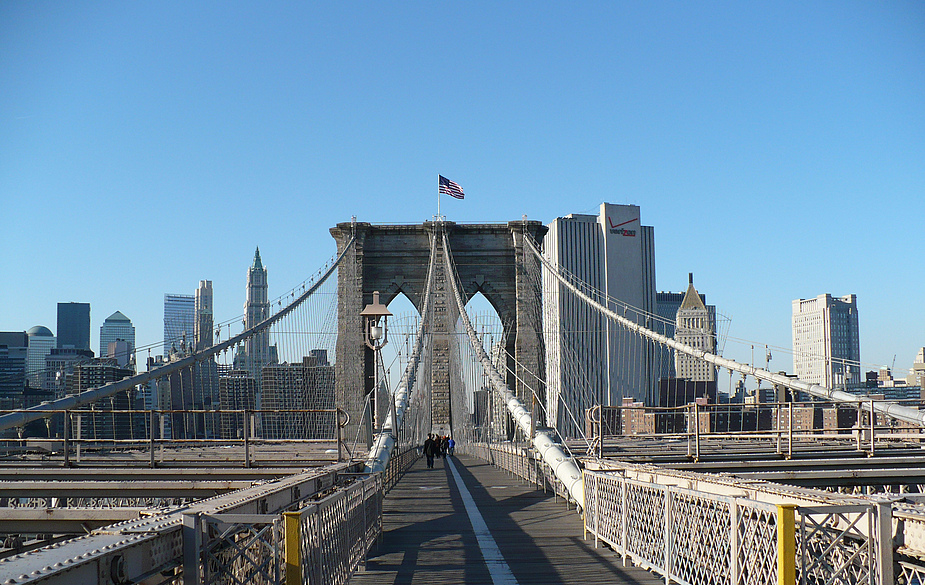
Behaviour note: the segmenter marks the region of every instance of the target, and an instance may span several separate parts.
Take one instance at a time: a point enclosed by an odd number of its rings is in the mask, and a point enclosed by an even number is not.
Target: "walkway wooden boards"
[[[385,498],[383,536],[379,545],[372,550],[366,568],[353,577],[351,584],[511,584],[572,584],[607,583],[653,585],[664,582],[655,575],[634,567],[623,567],[620,557],[604,547],[595,549],[593,540],[584,540],[582,521],[574,509],[568,509],[563,501],[512,478],[508,473],[476,458],[457,455],[451,461],[504,559],[486,564],[461,492],[445,460],[437,458],[434,469],[427,469],[423,457],[410,469]]]

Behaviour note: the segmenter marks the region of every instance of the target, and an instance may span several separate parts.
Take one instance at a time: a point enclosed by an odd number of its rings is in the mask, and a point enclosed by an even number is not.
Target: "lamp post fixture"
[[[364,319],[364,342],[374,353],[374,382],[373,393],[374,425],[376,429],[380,430],[379,409],[379,390],[378,367],[381,349],[388,343],[387,331],[387,320],[392,314],[385,305],[381,304],[379,298],[379,291],[373,291],[373,303],[366,306],[360,314]]]

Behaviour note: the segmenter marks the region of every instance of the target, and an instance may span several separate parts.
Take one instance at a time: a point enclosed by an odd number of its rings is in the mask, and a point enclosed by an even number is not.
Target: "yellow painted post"
[[[301,566],[300,541],[300,520],[301,514],[298,512],[284,512],[285,546],[285,581],[286,585],[301,585],[302,581]]]
[[[778,504],[777,526],[778,530],[778,585],[794,585],[796,577],[796,563],[795,512],[796,506],[791,504]]]

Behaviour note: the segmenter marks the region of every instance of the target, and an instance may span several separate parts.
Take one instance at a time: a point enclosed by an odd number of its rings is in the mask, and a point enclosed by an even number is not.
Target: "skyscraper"
[[[112,357],[116,359],[119,366],[124,367],[130,363],[135,346],[135,329],[130,319],[120,312],[118,310],[105,319],[100,329],[100,357]],[[110,344],[115,344],[119,341],[124,341],[126,345],[113,346],[113,350],[119,352],[110,356]]]
[[[90,349],[90,303],[69,302],[69,303],[57,303],[57,348]]]
[[[0,332],[0,410],[5,410],[21,408],[26,379],[27,348],[29,340],[26,332],[19,331],[17,332]]]
[[[695,288],[693,282],[693,275],[689,274],[689,285],[681,304],[677,311],[674,339],[679,342],[710,353],[715,353],[716,347],[715,307],[712,312],[705,304]],[[713,365],[682,352],[675,352],[675,368],[677,377],[693,381],[701,381],[712,382],[716,381],[716,370]]]
[[[834,297],[827,293],[812,299],[799,299],[792,301],[792,328],[794,371],[800,380],[821,385],[828,388],[860,385],[861,378],[858,317],[856,295],[852,294],[842,297]]]
[[[213,345],[213,298],[212,281],[208,280],[200,280],[199,286],[196,291],[195,296],[195,347],[196,351],[200,351]]]
[[[178,351],[190,344],[194,344],[195,300],[193,295],[177,294],[166,293],[164,297],[164,356],[168,355],[174,350]]]
[[[263,266],[258,247],[252,265],[248,270],[247,279],[247,291],[245,307],[245,330],[250,329],[270,317],[270,305],[268,299],[268,290],[267,269]],[[269,341],[269,331],[263,331],[245,339],[243,348],[235,358],[235,368],[247,371],[254,378],[259,389],[262,376],[262,368],[268,364],[277,362],[275,347],[271,347]],[[257,402],[260,405],[260,397],[258,393]]]
[[[626,397],[652,404],[655,391],[654,360],[651,346],[607,319],[570,293],[559,283],[547,275],[544,285],[544,329],[556,333],[547,337],[547,412],[561,433],[572,437],[580,431],[585,409],[597,404],[619,406]],[[570,215],[553,220],[544,239],[545,255],[556,265],[586,285],[621,303],[619,311],[629,319],[644,322],[644,317],[631,310],[623,311],[622,303],[651,314],[655,306],[654,228],[642,225],[639,206],[602,203],[598,215]]]
[[[26,373],[29,383],[32,388],[41,388],[45,379],[44,371],[46,366],[45,361],[46,356],[56,347],[56,340],[54,335],[47,327],[41,326],[35,326],[27,331],[28,338],[28,343],[26,363]]]

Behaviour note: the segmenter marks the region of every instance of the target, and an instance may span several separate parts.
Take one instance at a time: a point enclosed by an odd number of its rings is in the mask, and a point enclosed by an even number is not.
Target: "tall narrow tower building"
[[[200,280],[199,286],[196,291],[195,298],[195,322],[194,326],[195,334],[195,347],[196,351],[200,351],[213,345],[213,292],[211,280]]]
[[[247,273],[247,291],[245,307],[245,329],[250,329],[270,317],[270,306],[268,298],[268,288],[267,269],[263,266],[258,247],[253,262]],[[264,366],[277,361],[275,347],[270,346],[269,338],[270,332],[266,330],[251,336],[245,340],[243,348],[236,357],[235,362],[236,369],[247,370],[256,381],[259,389],[262,376],[262,370]],[[259,393],[257,399],[259,404]]]

